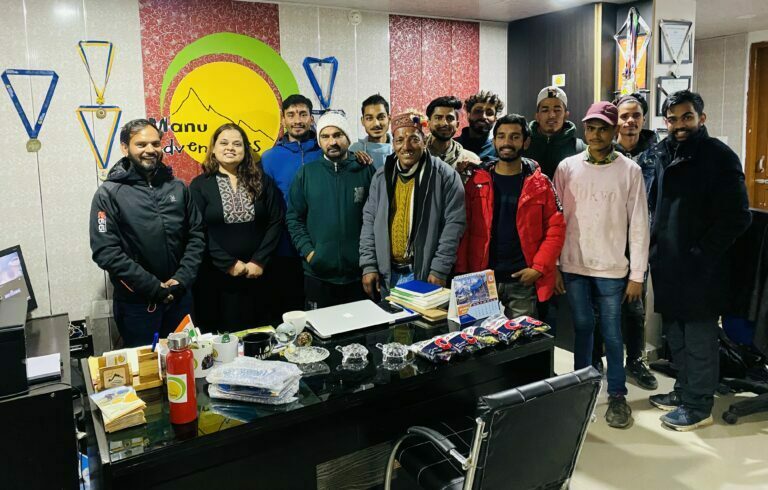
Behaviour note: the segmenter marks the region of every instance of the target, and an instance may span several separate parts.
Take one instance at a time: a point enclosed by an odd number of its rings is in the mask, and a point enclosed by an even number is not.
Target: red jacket
[[[542,173],[536,162],[523,158],[523,172],[525,177],[517,208],[516,223],[523,254],[528,266],[543,274],[535,283],[538,298],[541,302],[547,300],[554,294],[556,263],[562,249],[565,237],[565,223],[560,202],[548,177]],[[467,218],[467,227],[459,246],[455,269],[456,273],[466,273],[480,271],[488,268],[494,205],[494,194],[492,178],[489,171],[476,170],[465,185],[465,194]]]

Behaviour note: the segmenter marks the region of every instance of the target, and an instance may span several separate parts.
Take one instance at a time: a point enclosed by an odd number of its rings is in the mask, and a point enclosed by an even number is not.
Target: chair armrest
[[[407,434],[413,436],[419,436],[425,438],[433,443],[439,450],[447,455],[451,455],[451,452],[456,450],[456,446],[445,436],[436,430],[422,426],[412,426],[407,429]]]

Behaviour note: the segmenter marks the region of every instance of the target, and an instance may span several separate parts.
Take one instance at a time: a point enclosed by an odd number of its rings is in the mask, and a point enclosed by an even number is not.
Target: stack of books
[[[443,305],[449,301],[450,297],[450,290],[442,287],[425,282],[413,280],[399,285],[392,289],[391,294],[394,301],[405,306],[415,306],[422,309],[429,309],[436,308]]]
[[[134,388],[130,386],[121,386],[106,390],[90,395],[91,400],[98,406],[102,413],[105,431],[109,433],[121,430],[130,427],[146,423],[144,411],[146,404],[138,397]]]

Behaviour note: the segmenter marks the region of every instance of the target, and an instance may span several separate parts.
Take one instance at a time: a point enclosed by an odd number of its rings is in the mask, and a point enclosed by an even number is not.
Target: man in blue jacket
[[[146,119],[137,119],[127,123],[120,132],[121,150],[125,156],[114,164],[105,183],[99,187],[93,198],[90,216],[90,241],[93,259],[100,268],[107,271],[114,287],[113,298],[114,317],[125,347],[133,347],[150,344],[155,332],[166,338],[192,309],[191,287],[196,277],[205,247],[201,217],[184,182],[174,179],[170,168],[162,164],[161,132]]]
[[[282,194],[283,201],[286,206],[291,185],[298,170],[306,164],[323,156],[312,128],[314,121],[312,114],[312,102],[302,95],[294,94],[286,98],[282,104],[282,122],[285,135],[271,148],[262,154],[262,163],[265,173],[272,177]],[[304,308],[304,295],[302,261],[292,244],[286,228],[283,232],[272,267],[265,272],[265,281],[270,285],[270,289],[274,296],[271,302],[274,308],[270,316],[276,321],[280,321],[282,313],[293,310],[300,310]]]

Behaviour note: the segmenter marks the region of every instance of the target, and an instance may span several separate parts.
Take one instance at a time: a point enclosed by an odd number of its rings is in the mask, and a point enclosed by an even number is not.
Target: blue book
[[[423,281],[415,280],[397,285],[394,289],[412,296],[419,297],[424,297],[435,293],[442,289],[441,286],[428,283]]]

